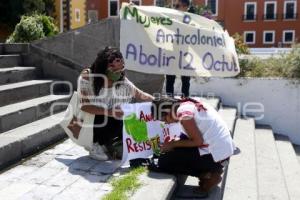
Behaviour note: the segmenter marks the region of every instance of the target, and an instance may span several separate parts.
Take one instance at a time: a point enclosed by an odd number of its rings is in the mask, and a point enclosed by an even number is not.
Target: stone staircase
[[[216,108],[227,124],[233,134],[234,141],[239,148],[236,155],[231,158],[229,166],[225,170],[222,182],[212,190],[207,200],[260,199],[296,200],[300,199],[300,192],[298,188],[300,184],[300,165],[293,146],[287,137],[273,134],[271,127],[267,126],[256,126],[254,118],[240,118],[236,108],[222,106],[220,98],[202,98],[201,100],[209,103]],[[106,168],[113,165],[111,161],[105,162],[98,162],[90,159],[84,149],[67,140],[63,143],[37,155],[0,175],[0,183],[3,187],[0,191],[0,197],[12,197],[11,199],[58,199],[73,199],[75,194],[82,199],[101,199],[109,190],[106,182],[114,171],[105,172]],[[9,155],[14,155],[19,158],[28,153],[33,149],[59,134],[60,129],[57,125],[57,121],[47,117],[41,119],[0,134],[1,148],[1,161]],[[142,187],[138,189],[130,199],[156,200],[167,199],[183,200],[188,199],[199,199],[192,191],[197,188],[198,179],[193,177],[177,176],[150,172],[141,176]],[[78,193],[78,189],[82,188],[82,182],[86,191],[91,191],[82,195]],[[7,141],[9,133],[12,142],[5,146],[3,141]],[[58,118],[63,114],[59,111],[53,118]]]
[[[61,139],[65,136],[58,123],[69,100],[69,96],[61,93],[62,88],[54,88],[55,95],[52,91],[51,86],[55,80],[44,80],[42,67],[25,65],[23,57],[28,53],[28,45],[14,45],[0,46],[0,170],[45,147]],[[300,147],[292,145],[287,137],[274,134],[270,126],[256,125],[254,119],[250,117],[240,117],[236,108],[223,106],[220,98],[201,98],[215,107],[226,122],[232,133],[235,142],[240,151],[230,159],[230,164],[225,170],[222,182],[211,192],[207,200],[263,199],[296,200],[300,199]],[[198,179],[193,177],[164,175],[151,172],[142,177],[143,186],[130,199],[174,199],[178,200],[185,199],[197,199],[197,195],[193,195],[193,190],[198,187]],[[72,152],[65,153],[71,158],[76,157],[67,161],[85,167],[97,166],[100,164],[88,159],[84,150],[80,150],[74,156]],[[48,170],[53,172],[53,168],[48,165],[45,169],[42,165],[38,175],[31,171],[32,175],[37,183],[41,182],[42,171],[49,175]],[[41,154],[37,155],[46,166],[50,155],[53,162],[54,156],[58,156],[66,152],[61,151],[57,154]],[[24,172],[24,163],[7,171],[3,174],[15,174],[16,169]],[[20,191],[25,190],[28,185],[21,175],[17,179],[23,183]],[[12,190],[17,197],[18,195],[14,189],[15,179],[9,181]],[[73,180],[76,175],[64,171],[65,176]],[[93,181],[87,181],[85,187],[92,187]],[[5,186],[6,182],[1,182],[2,173],[0,175],[0,187]],[[92,180],[94,176],[92,172],[87,171],[88,175]],[[68,142],[76,152],[79,148]],[[0,188],[1,194],[7,194],[6,190]],[[59,103],[51,110],[51,105]],[[82,157],[84,161],[75,159]],[[67,170],[68,164],[62,169]],[[44,189],[49,187],[42,185]],[[35,165],[34,160],[30,163]],[[44,197],[42,193],[36,192]],[[54,161],[59,165],[59,161]],[[65,188],[60,188],[63,192]],[[33,187],[31,192],[35,191]]]
[[[45,80],[43,77],[42,69],[37,66],[25,66],[23,59],[29,52],[29,46],[25,44],[8,45],[2,44],[0,46],[0,170],[33,153],[40,149],[61,139],[65,136],[62,130],[58,125],[58,120],[63,114],[69,100],[69,96],[64,94],[61,86],[53,84],[55,80]]]
[[[270,126],[255,125],[255,119],[238,116],[237,108],[222,106],[220,99],[201,99],[208,102],[216,108],[229,127],[232,133],[234,141],[238,148],[236,155],[231,157],[229,165],[225,170],[222,182],[215,188],[211,192],[208,198],[201,198],[205,200],[232,200],[251,199],[255,200],[260,199],[295,200],[300,199],[300,146],[293,148],[292,144],[286,136],[279,135],[275,135]],[[198,187],[198,178],[188,176],[177,176],[175,182],[173,177],[165,178],[163,185],[158,182],[163,180],[155,181],[151,177],[157,177],[159,180],[159,175],[148,175],[147,179],[144,176],[142,180],[146,184],[134,195],[132,199],[163,199],[185,200],[186,199],[200,199],[198,195],[193,192]],[[153,198],[154,191],[165,190],[168,192],[163,192],[155,193],[155,198]],[[146,195],[144,191],[148,191]],[[297,156],[295,150],[298,152]]]
[[[300,199],[300,192],[299,188],[300,182],[300,166],[293,146],[287,137],[283,136],[274,136],[271,126],[255,126],[255,121],[251,118],[246,119],[238,119],[236,123],[236,130],[234,133],[234,139],[241,150],[240,154],[232,157],[228,170],[227,179],[224,191],[224,195],[223,199],[233,200],[236,199],[288,199],[293,200]]]

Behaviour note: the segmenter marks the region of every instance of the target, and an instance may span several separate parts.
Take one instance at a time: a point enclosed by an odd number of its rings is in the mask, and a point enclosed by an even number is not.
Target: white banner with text
[[[237,75],[240,71],[237,54],[235,50],[234,40],[229,35],[227,31],[224,31],[222,27],[216,22],[196,14],[178,11],[173,9],[151,6],[137,6],[123,2],[120,14],[121,21],[120,36],[120,49],[123,54],[126,66],[126,69],[145,73],[209,77],[213,76],[224,77],[229,77]]]
[[[151,155],[160,153],[160,144],[166,142],[179,139],[184,133],[179,123],[165,124],[161,121],[153,120],[151,113],[151,103],[147,102],[148,103],[123,104],[121,107],[124,113],[123,138],[123,159],[122,163],[126,163],[130,160],[138,158],[147,158]]]

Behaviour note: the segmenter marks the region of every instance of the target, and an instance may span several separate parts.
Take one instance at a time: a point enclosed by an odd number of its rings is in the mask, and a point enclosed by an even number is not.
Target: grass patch
[[[141,183],[139,183],[138,178],[139,175],[147,171],[145,167],[139,167],[130,171],[130,172],[123,176],[118,178],[114,178],[111,180],[111,184],[113,187],[112,191],[109,194],[105,195],[103,199],[106,200],[124,200],[128,199],[129,195],[133,193],[141,186]]]

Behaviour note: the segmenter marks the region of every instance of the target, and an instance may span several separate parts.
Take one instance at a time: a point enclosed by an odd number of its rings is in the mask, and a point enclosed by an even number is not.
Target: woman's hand
[[[203,145],[204,141],[203,137],[201,132],[197,126],[196,122],[194,118],[186,117],[188,118],[182,118],[180,122],[182,126],[185,130],[185,131],[188,135],[190,141],[189,144],[190,146],[188,147],[199,147]]]
[[[175,145],[174,147],[174,141],[170,141],[172,142],[167,142],[161,145],[160,148],[162,153],[167,152],[168,152],[174,149]]]
[[[136,87],[134,95],[135,99],[139,102],[152,102],[155,98],[151,95],[137,88]]]

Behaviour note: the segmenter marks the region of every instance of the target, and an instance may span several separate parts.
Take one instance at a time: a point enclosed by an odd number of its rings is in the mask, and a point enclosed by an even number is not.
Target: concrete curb
[[[148,174],[142,174],[139,178],[140,182],[143,184],[141,188],[139,188],[137,192],[129,199],[134,200],[141,200],[139,199],[148,200],[163,200],[161,199],[167,200],[171,198],[173,193],[175,190],[177,185],[176,181],[176,177],[173,175],[162,173],[152,172],[148,172]]]
[[[0,68],[5,68],[15,66],[19,66],[21,63],[22,62],[21,55],[0,55]]]
[[[235,200],[244,199],[253,200],[257,199],[257,181],[256,176],[255,143],[254,135],[255,127],[255,122],[253,118],[247,119],[238,119],[236,123],[234,134],[234,141],[237,147],[241,149],[240,153],[231,157],[230,162],[228,168],[226,179],[226,184],[224,189],[223,198],[225,200]],[[244,167],[247,167],[247,170],[243,171]]]
[[[297,159],[297,157],[294,149],[288,137],[286,136],[277,135],[275,140],[276,146],[278,152],[281,165],[285,180],[286,186],[288,191],[289,197],[292,200],[296,200],[300,199],[300,192],[299,188],[300,182],[300,165]]]

